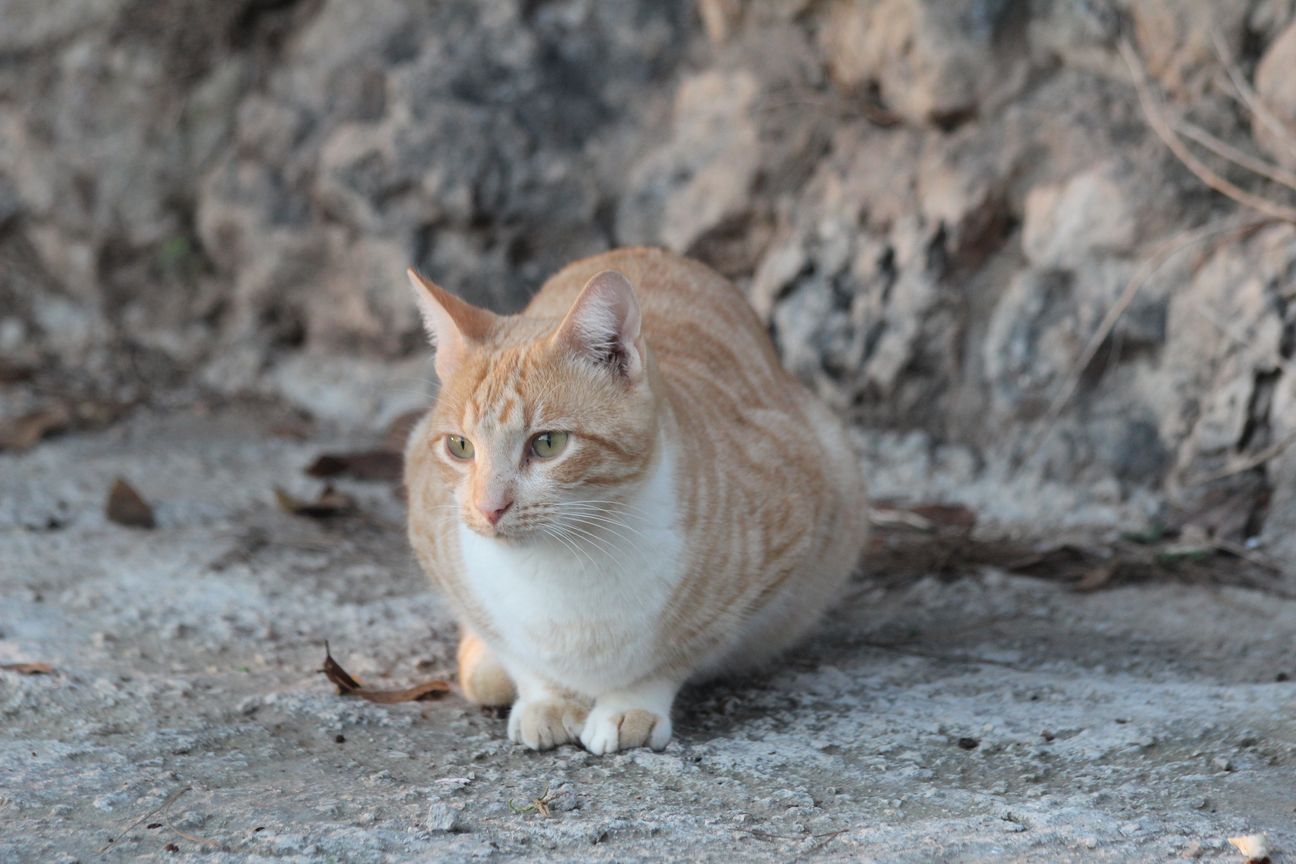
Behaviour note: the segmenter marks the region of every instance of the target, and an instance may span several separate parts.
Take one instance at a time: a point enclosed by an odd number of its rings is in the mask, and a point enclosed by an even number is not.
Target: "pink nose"
[[[478,503],[478,508],[485,518],[492,526],[496,525],[499,521],[512,505],[513,501],[509,500],[500,505],[496,502],[482,503]]]

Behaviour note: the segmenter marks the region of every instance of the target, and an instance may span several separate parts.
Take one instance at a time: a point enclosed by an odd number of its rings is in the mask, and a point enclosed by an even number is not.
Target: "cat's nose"
[[[492,526],[496,525],[506,512],[511,508],[513,501],[509,500],[505,501],[501,504],[498,500],[487,502],[478,502],[477,506],[484,517]]]

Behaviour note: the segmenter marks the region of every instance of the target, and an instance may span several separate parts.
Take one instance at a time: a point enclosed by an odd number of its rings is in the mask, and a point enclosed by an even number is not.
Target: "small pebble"
[[[433,832],[452,832],[459,826],[459,815],[458,811],[441,802],[433,802],[428,809],[426,819],[426,829]]]

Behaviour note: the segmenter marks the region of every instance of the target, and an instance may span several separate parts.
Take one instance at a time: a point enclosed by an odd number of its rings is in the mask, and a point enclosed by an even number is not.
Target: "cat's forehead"
[[[466,427],[479,429],[489,432],[521,429],[529,425],[542,395],[535,392],[538,378],[535,360],[522,346],[496,353],[481,369],[481,374],[464,403],[463,420]]]

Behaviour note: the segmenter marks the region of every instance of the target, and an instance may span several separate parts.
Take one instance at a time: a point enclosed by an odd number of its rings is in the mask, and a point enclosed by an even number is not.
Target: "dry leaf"
[[[276,500],[280,508],[291,514],[313,518],[327,518],[351,512],[355,509],[354,500],[349,496],[337,490],[331,485],[325,485],[319,496],[313,501],[297,498],[279,487],[274,488]]]
[[[975,526],[977,519],[976,513],[969,508],[958,505],[931,504],[921,505],[910,508],[910,512],[942,528],[955,529],[966,532],[971,530]]]
[[[156,523],[153,509],[131,485],[119,477],[115,481],[106,503],[106,515],[110,521],[124,526],[150,529],[156,527]]]
[[[66,428],[72,420],[72,414],[66,406],[58,404],[40,408],[18,417],[0,423],[0,449],[24,450],[32,446],[48,435]]]
[[[403,466],[403,459],[399,453],[386,450],[370,450],[320,455],[304,472],[313,477],[332,477],[341,475],[363,481],[394,481],[400,479]]]
[[[311,420],[301,417],[294,417],[276,424],[269,429],[269,434],[275,437],[297,441],[304,441],[312,435],[316,426]]]
[[[1235,847],[1245,857],[1248,864],[1259,864],[1269,859],[1269,851],[1266,836],[1261,833],[1228,838],[1228,842]]]
[[[1076,592],[1090,592],[1095,591],[1110,584],[1116,573],[1117,567],[1116,563],[1108,563],[1088,570],[1072,587]]]
[[[322,671],[326,676],[338,689],[340,695],[355,695],[373,703],[388,704],[436,699],[451,691],[451,684],[443,679],[434,679],[408,688],[396,690],[374,690],[365,687],[332,658],[327,640],[325,644],[326,655]]]
[[[9,384],[29,380],[34,376],[37,370],[37,365],[33,362],[27,362],[19,360],[0,359],[0,384]]]
[[[12,663],[0,664],[0,670],[11,671],[21,675],[46,675],[53,674],[53,668],[50,664],[42,662],[29,662],[27,663]]]

